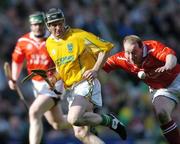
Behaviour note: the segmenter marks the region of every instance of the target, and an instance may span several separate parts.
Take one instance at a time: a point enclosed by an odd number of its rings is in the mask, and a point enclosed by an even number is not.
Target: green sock
[[[103,114],[101,115],[102,119],[102,123],[101,121],[100,125],[108,126],[111,125],[112,121],[112,118],[109,116],[105,114]]]

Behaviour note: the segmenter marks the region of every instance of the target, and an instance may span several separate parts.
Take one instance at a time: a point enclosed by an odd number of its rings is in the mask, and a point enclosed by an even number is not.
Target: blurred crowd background
[[[1,0],[0,3],[0,72],[0,144],[28,144],[28,129],[29,125],[28,118],[28,113],[23,104],[19,99],[17,95],[14,91],[10,91],[3,70],[3,63],[6,61],[11,62],[11,54],[18,38],[29,30],[28,15],[36,11],[46,11],[50,8],[55,7],[61,8],[64,12],[66,18],[66,22],[72,27],[77,27],[91,32],[106,40],[113,42],[116,46],[112,51],[113,54],[121,50],[122,38],[127,35],[132,34],[136,34],[145,39],[154,39],[159,40],[175,50],[177,52],[178,62],[180,57],[180,0],[7,0],[3,1]],[[96,128],[100,136],[108,144],[116,144],[120,143],[125,144],[166,144],[159,128],[158,123],[154,115],[151,103],[151,99],[149,95],[147,86],[142,83],[138,80],[124,72],[118,70],[109,74],[102,73],[100,77],[102,85],[104,108],[99,112],[112,112],[118,115],[120,119],[124,122],[128,130],[128,139],[126,142],[122,142],[118,136],[105,128],[101,127]],[[72,130],[54,131],[44,120],[44,131],[43,144],[72,144],[81,143],[74,138]],[[30,82],[20,85],[29,103],[33,101],[32,91]],[[180,108],[177,108],[173,115],[174,119],[180,124]],[[66,102],[63,102],[63,108],[66,113],[67,111]],[[24,70],[20,79],[27,74]]]

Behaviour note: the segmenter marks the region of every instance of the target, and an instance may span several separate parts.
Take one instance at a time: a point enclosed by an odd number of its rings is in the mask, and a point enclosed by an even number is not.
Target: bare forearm
[[[98,69],[100,69],[107,58],[109,54],[108,52],[100,52],[98,56],[98,58],[93,68],[93,70],[98,71],[100,70]]]
[[[23,63],[21,63],[19,64],[13,61],[12,62],[12,69],[11,67],[12,71],[12,79],[16,81],[18,79],[22,69]]]

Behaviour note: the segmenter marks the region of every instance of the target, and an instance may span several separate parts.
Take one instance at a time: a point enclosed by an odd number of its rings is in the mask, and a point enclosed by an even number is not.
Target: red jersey
[[[165,65],[166,57],[168,54],[172,54],[175,55],[175,53],[172,49],[157,41],[151,40],[147,41],[143,41],[143,42],[145,46],[143,50],[143,52],[145,55],[142,65],[140,68],[133,64],[128,62],[127,58],[125,56],[125,52],[123,51],[116,54],[108,58],[108,59],[103,67],[103,69],[107,72],[120,68],[124,70],[129,73],[133,74],[133,75],[137,76],[138,72],[142,70],[148,75],[143,81],[149,86],[155,89],[164,88],[170,85],[176,77],[180,72],[180,66],[178,63],[172,70],[166,71],[164,72],[159,75],[159,73],[156,73],[154,72],[156,69]]]
[[[30,74],[32,69],[41,69],[46,70],[50,68],[54,67],[54,64],[49,55],[46,49],[45,44],[46,38],[45,38],[41,41],[36,41],[31,32],[29,33],[28,33],[19,38],[17,43],[16,44],[15,48],[12,54],[12,60],[16,62],[17,63],[22,63],[26,58],[26,64],[28,73]],[[43,78],[39,76],[35,76],[34,78],[33,76],[33,80],[39,80],[37,81],[43,80]]]

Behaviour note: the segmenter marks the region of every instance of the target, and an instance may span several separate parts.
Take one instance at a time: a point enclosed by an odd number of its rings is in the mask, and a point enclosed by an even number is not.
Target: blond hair
[[[123,42],[123,46],[125,42],[127,42],[131,44],[137,43],[141,49],[143,45],[141,38],[139,36],[133,35],[129,35],[125,37],[124,36]]]

